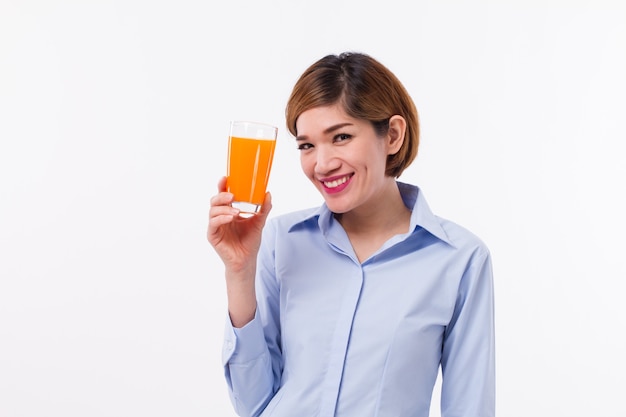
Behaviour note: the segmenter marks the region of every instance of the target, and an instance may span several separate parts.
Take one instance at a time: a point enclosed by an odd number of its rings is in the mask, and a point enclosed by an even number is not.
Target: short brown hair
[[[308,67],[295,84],[286,107],[286,121],[288,129],[292,135],[297,136],[296,121],[302,113],[312,108],[340,103],[348,115],[355,118],[370,121],[380,137],[388,132],[390,116],[401,115],[406,121],[407,125],[404,141],[399,151],[387,158],[386,172],[387,176],[398,177],[416,158],[419,142],[419,128],[418,115],[414,102],[398,78],[389,69],[373,58],[363,53],[345,52],[338,55],[327,55]]]

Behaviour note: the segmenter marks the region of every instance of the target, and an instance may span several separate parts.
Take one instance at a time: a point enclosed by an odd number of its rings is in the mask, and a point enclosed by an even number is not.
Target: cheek
[[[312,175],[313,167],[311,158],[304,153],[301,153],[300,157],[300,161],[301,167],[304,173],[309,177]]]

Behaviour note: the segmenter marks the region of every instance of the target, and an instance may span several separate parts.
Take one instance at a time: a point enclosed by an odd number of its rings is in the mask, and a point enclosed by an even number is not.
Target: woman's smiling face
[[[387,155],[397,151],[396,144],[390,145],[388,140],[377,136],[373,126],[369,121],[356,119],[347,115],[339,104],[312,108],[302,113],[296,121],[297,135],[296,139],[301,155],[301,163],[303,171],[321,193],[329,209],[335,213],[346,213],[356,209],[377,206],[387,187],[395,182],[393,178],[385,175]]]

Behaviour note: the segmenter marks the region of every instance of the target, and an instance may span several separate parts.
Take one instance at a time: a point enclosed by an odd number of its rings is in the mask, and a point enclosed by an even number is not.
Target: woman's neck
[[[395,180],[376,200],[376,204],[371,204],[366,207],[360,207],[344,214],[336,214],[335,217],[340,223],[346,232],[358,257],[361,262],[375,252],[389,239],[398,234],[407,233],[409,228],[411,212],[405,205]]]

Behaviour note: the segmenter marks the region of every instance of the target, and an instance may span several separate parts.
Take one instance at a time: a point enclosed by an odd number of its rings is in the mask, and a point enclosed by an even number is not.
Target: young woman
[[[305,417],[427,417],[439,367],[442,372],[441,412],[443,417],[493,417],[495,413],[495,372],[493,286],[490,253],[481,240],[459,225],[432,214],[420,188],[396,180],[416,156],[419,136],[418,118],[414,103],[396,76],[374,58],[357,52],[326,56],[309,67],[296,83],[286,108],[286,121],[300,151],[302,170],[325,199],[322,206],[275,217],[265,223],[272,204],[269,192],[259,215],[243,219],[230,205],[233,196],[226,192],[226,178],[219,180],[219,193],[211,199],[208,239],[225,264],[229,318],[227,322],[223,354],[226,379],[234,407],[240,416]]]

